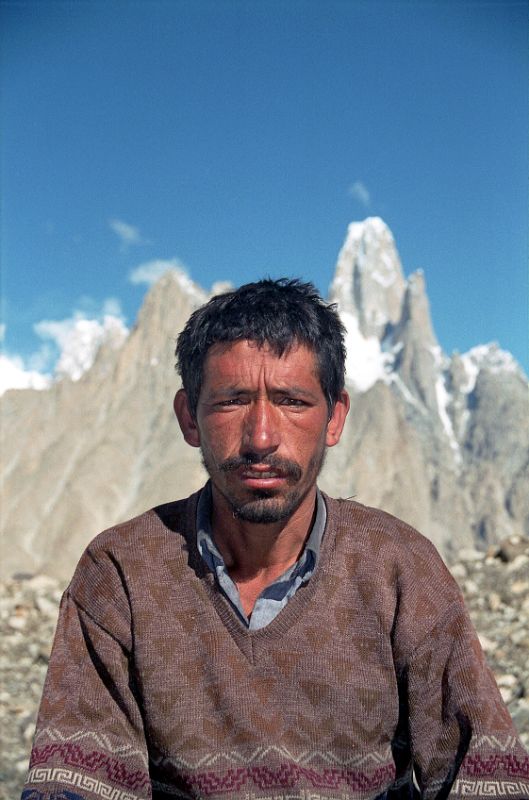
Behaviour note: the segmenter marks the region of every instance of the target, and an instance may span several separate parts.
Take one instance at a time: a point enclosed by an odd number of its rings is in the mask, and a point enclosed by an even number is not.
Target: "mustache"
[[[234,471],[242,467],[246,467],[255,464],[266,465],[272,469],[280,471],[282,475],[296,480],[300,480],[302,476],[302,469],[298,463],[288,459],[284,459],[277,456],[271,455],[264,457],[256,453],[250,453],[240,456],[234,456],[225,460],[219,465],[219,469],[224,472]]]

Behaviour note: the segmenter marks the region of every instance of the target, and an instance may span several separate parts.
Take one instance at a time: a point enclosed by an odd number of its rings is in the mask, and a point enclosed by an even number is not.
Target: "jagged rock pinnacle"
[[[330,288],[330,299],[338,304],[340,311],[349,313],[357,317],[360,331],[364,337],[381,337],[388,323],[396,323],[400,316],[402,299],[405,291],[405,282],[400,261],[391,232],[383,220],[378,217],[372,217],[360,222],[354,222],[349,225],[347,235],[339,254],[334,278]]]

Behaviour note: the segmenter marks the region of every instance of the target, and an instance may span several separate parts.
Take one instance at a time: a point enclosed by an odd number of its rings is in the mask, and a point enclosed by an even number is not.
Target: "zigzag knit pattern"
[[[328,518],[317,571],[267,627],[251,632],[240,623],[195,549],[195,497],[165,505],[97,537],[89,546],[64,597],[41,708],[23,800],[130,800],[194,798],[249,800],[395,800],[412,797],[414,779],[421,798],[529,798],[529,756],[522,747],[485,661],[458,589],[430,542],[398,519],[356,503],[326,499]]]

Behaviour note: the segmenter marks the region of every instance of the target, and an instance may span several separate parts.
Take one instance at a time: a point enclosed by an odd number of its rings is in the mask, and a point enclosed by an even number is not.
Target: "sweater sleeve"
[[[131,618],[123,583],[110,560],[95,556],[87,551],[80,564],[71,586],[62,599],[56,633],[39,713],[23,800],[98,800],[110,797],[114,800],[143,800],[152,796],[142,718],[134,677]]]
[[[491,671],[487,665],[476,633],[461,599],[456,600],[413,653],[407,674],[408,687],[410,732],[414,769],[423,799],[428,800],[443,800],[447,798],[486,798],[507,797],[522,800],[529,798],[529,757],[518,738],[508,711],[503,702]]]

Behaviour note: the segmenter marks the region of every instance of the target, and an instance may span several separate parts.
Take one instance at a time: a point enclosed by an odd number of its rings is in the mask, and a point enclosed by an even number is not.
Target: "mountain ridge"
[[[487,546],[510,535],[529,532],[529,425],[528,382],[511,355],[495,346],[482,345],[464,354],[448,356],[440,348],[431,321],[424,276],[420,271],[405,279],[392,233],[379,217],[350,224],[329,291],[329,301],[336,303],[347,330],[347,385],[351,395],[351,411],[340,446],[330,450],[319,484],[332,495],[351,496],[366,504],[380,506],[413,524],[434,541],[448,561],[464,546]],[[10,390],[1,398],[5,457],[3,487],[4,574],[43,570],[62,579],[69,574],[87,541],[98,531],[158,503],[184,496],[202,485],[205,475],[198,452],[184,444],[170,405],[179,382],[173,368],[175,339],[191,312],[211,296],[178,269],[167,273],[149,290],[134,326],[123,341],[103,340],[89,369],[73,380],[63,376],[46,389]],[[221,283],[213,291],[226,290]]]

